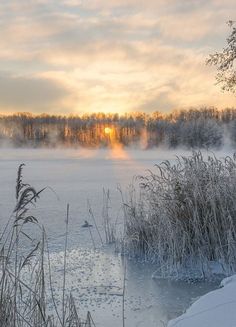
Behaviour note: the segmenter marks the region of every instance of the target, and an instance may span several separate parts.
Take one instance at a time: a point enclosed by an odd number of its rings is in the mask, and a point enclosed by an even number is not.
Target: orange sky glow
[[[119,112],[142,111],[150,113],[155,111],[168,112],[174,109],[182,109],[207,105],[221,108],[235,105],[235,95],[221,92],[220,86],[215,84],[215,69],[204,64],[209,53],[222,49],[229,31],[226,21],[236,18],[236,8],[234,0],[203,0],[148,0],[105,0],[13,0],[0,2],[1,35],[0,40],[0,113],[22,112],[64,114],[82,114],[90,112]]]

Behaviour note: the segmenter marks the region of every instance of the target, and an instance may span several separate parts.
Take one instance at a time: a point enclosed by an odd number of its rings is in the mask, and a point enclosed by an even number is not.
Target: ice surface
[[[183,152],[154,150],[150,151],[130,150],[84,150],[14,149],[0,149],[0,229],[2,229],[14,206],[16,170],[20,163],[25,162],[24,175],[25,181],[35,186],[37,190],[46,186],[50,187],[42,195],[34,213],[45,226],[49,240],[52,263],[54,289],[58,300],[60,299],[63,273],[62,268],[65,233],[65,226],[66,204],[70,203],[68,262],[67,271],[67,291],[71,290],[75,298],[80,312],[84,313],[89,309],[92,314],[97,326],[107,327],[111,325],[115,327],[121,326],[122,316],[121,306],[122,300],[123,263],[122,258],[106,247],[102,248],[94,228],[91,229],[95,240],[96,250],[94,250],[88,229],[82,227],[84,220],[89,220],[87,209],[87,201],[89,197],[98,226],[102,233],[102,188],[110,188],[112,205],[111,214],[113,218],[121,215],[121,209],[120,195],[117,189],[117,184],[121,184],[124,189],[132,180],[132,176],[145,173],[146,169],[152,169],[154,165],[166,159],[173,160],[176,155],[188,154]],[[152,274],[156,270],[154,266],[128,260],[125,303],[125,313],[128,327],[136,326],[145,327],[163,326],[163,323],[181,314],[190,304],[196,298],[215,288],[215,284],[196,283],[192,284],[152,279]]]

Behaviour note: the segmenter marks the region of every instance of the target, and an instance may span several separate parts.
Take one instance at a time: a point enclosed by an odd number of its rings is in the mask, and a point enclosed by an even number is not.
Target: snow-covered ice
[[[235,298],[236,290],[236,275],[226,278],[222,281],[219,289],[212,291],[201,297],[195,302],[191,305],[189,309],[184,314],[177,318],[169,322],[168,327],[231,327],[236,326],[236,296]]]

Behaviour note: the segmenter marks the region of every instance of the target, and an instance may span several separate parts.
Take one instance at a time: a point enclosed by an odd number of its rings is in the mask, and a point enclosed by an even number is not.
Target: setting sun
[[[104,129],[105,134],[111,134],[112,130],[111,128],[107,127]]]

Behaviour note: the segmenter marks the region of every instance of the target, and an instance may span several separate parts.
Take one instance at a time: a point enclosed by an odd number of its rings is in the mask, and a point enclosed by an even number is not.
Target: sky
[[[229,93],[223,93],[215,80],[215,69],[204,64],[209,53],[221,50],[230,31],[226,21],[236,19],[236,7],[235,0],[75,0],[0,0],[0,113],[24,112],[62,114],[79,114],[91,112],[116,112],[143,111],[148,113],[156,111],[167,112],[172,110],[206,105],[221,108],[236,105],[236,96]]]

